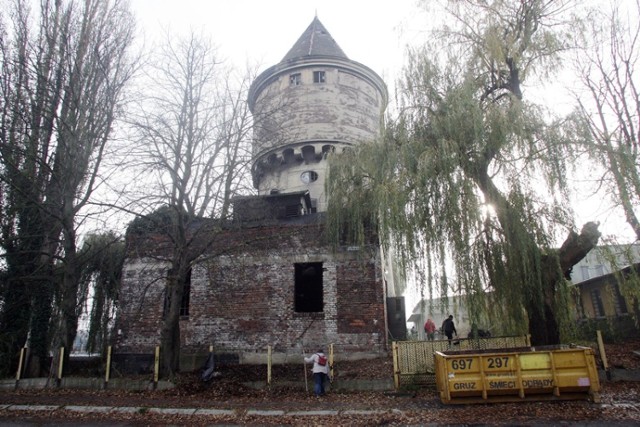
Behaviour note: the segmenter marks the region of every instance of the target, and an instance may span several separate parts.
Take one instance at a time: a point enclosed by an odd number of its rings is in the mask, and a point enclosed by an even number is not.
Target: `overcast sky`
[[[383,78],[389,87],[391,100],[393,96],[393,83],[404,62],[405,45],[417,43],[425,38],[430,27],[442,24],[432,15],[427,15],[418,5],[418,0],[184,0],[130,0],[146,45],[162,42],[163,29],[175,34],[186,33],[191,30],[209,35],[223,56],[242,69],[247,61],[251,64],[259,64],[261,71],[279,62],[294,44],[316,15],[348,57],[371,68]],[[598,219],[602,221],[602,231],[614,234],[622,227],[618,218],[612,218],[605,207],[595,201],[580,209],[578,225],[587,220]],[[527,93],[528,98],[550,105],[564,113],[568,112],[571,99],[559,96],[564,85],[556,85],[545,90],[533,89]]]
[[[374,1],[369,0],[189,0],[129,0],[148,44],[158,39],[164,28],[179,33],[192,29],[209,35],[224,56],[241,67],[247,62],[262,64],[261,70],[279,62],[302,34],[316,15],[348,57],[371,68],[390,84],[394,74],[401,66],[407,39],[415,38],[415,32],[407,26],[418,9],[415,0]]]

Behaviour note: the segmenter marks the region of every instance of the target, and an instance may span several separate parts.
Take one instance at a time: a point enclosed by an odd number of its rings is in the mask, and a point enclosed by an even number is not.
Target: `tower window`
[[[325,81],[325,71],[314,71],[313,74],[313,79],[314,83],[324,83]]]
[[[295,263],[295,270],[294,308],[296,312],[323,312],[323,263]]]
[[[294,73],[289,76],[290,81],[290,85],[292,85],[296,86],[301,84],[302,83],[301,78],[301,74],[299,73]]]
[[[308,184],[312,182],[315,182],[318,178],[318,174],[314,171],[305,171],[301,173],[300,178],[303,183]]]

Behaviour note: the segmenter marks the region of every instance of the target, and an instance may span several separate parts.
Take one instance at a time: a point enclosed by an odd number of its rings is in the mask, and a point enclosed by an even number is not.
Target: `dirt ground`
[[[244,382],[266,380],[264,367],[220,366],[221,376],[208,385],[202,383],[196,374],[181,375],[174,389],[162,391],[74,390],[34,390],[0,391],[0,423],[18,418],[35,423],[57,420],[110,424],[116,421],[128,425],[219,425],[223,424],[264,425],[346,425],[350,426],[432,424],[508,424],[512,425],[543,424],[625,423],[631,425],[640,423],[640,382],[618,381],[605,381],[601,383],[601,402],[597,404],[587,401],[542,401],[464,405],[443,405],[434,389],[422,389],[405,393],[383,392],[332,392],[319,400],[304,390],[304,369],[302,364],[275,366],[272,375],[273,380],[291,382],[291,386],[260,390],[247,387]],[[392,377],[392,363],[387,358],[374,361],[336,363],[336,379],[387,379]],[[57,409],[49,413],[22,411],[18,413],[1,408],[7,404],[120,406],[144,408],[132,413],[87,413]],[[640,357],[633,351],[640,351],[640,340],[617,345],[606,345],[607,358],[611,368],[640,371]],[[233,410],[235,415],[175,415],[156,413],[147,409],[152,407],[165,408],[208,408]],[[295,415],[290,411],[324,411],[339,411],[338,415]],[[267,411],[286,411],[268,416],[252,415],[250,410]],[[312,379],[307,377],[308,388],[312,389]],[[374,415],[360,411],[376,411]]]

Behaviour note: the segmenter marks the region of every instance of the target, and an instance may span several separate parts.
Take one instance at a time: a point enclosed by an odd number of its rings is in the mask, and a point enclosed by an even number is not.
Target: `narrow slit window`
[[[189,316],[190,312],[190,303],[191,281],[191,274],[193,270],[189,269],[184,285],[182,298],[180,310],[180,316]]]
[[[295,296],[294,305],[295,312],[323,312],[323,263],[295,263],[295,287],[294,292]]]
[[[191,281],[191,274],[192,270],[190,269],[187,274],[186,279],[183,285],[183,291],[179,313],[180,317],[188,317],[190,310],[190,303]],[[171,301],[171,296],[166,288],[164,293],[163,316],[164,319],[168,313]]]
[[[602,300],[601,298],[600,291],[594,288],[591,292],[592,306],[593,304],[594,313],[595,317],[604,317],[605,315],[604,305]]]

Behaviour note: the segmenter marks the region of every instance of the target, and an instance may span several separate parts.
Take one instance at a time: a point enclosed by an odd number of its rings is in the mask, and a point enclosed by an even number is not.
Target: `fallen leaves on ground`
[[[301,364],[275,365],[271,374],[275,387],[258,389],[248,386],[249,382],[266,384],[267,373],[265,366],[234,365],[217,367],[221,375],[208,384],[203,383],[196,373],[180,375],[174,389],[160,391],[78,390],[63,389],[0,391],[0,404],[79,405],[139,407],[137,412],[116,414],[87,413],[57,410],[51,413],[23,412],[0,410],[0,421],[18,418],[27,421],[76,420],[84,422],[119,421],[135,424],[178,425],[206,425],[223,423],[273,425],[346,425],[355,426],[425,424],[529,424],[596,421],[640,421],[640,382],[603,382],[600,404],[583,401],[539,401],[508,403],[492,403],[469,405],[443,405],[434,389],[421,389],[407,393],[377,392],[332,392],[318,400],[309,391],[313,388],[310,370]],[[372,360],[341,362],[335,364],[335,380],[378,379],[392,379],[393,372],[392,361],[386,358]],[[640,340],[619,344],[606,344],[607,358],[611,367],[640,370],[640,358],[632,352],[640,349]],[[233,415],[206,416],[157,414],[147,409],[152,407],[167,408],[210,408],[234,410]],[[280,415],[260,416],[250,415],[247,409],[291,411],[338,411],[339,415],[320,415],[308,416]],[[357,411],[376,411],[374,419],[369,415]],[[307,391],[305,391],[305,371],[307,375]]]

